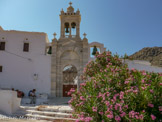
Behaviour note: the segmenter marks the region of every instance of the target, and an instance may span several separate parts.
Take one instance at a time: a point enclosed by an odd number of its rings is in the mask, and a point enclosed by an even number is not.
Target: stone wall
[[[0,90],[0,99],[1,97],[0,102],[0,112],[4,114],[11,115],[15,113],[19,108],[20,106],[21,98],[17,98],[17,93],[15,91],[5,90]]]

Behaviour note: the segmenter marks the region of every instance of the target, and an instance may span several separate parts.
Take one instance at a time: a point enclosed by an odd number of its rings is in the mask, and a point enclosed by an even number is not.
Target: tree
[[[147,122],[154,121],[161,121],[162,119],[161,115],[162,107],[161,97],[162,95],[161,90],[162,92],[162,73],[155,73],[151,72],[151,73],[144,71],[139,71],[135,69],[129,70],[127,65],[123,64],[122,63],[118,55],[111,55],[111,52],[105,52],[102,54],[96,54],[96,60],[89,62],[85,68],[82,78],[85,82],[80,85],[80,91],[72,89],[70,90],[69,94],[72,94],[72,98],[69,102],[75,112],[74,116],[76,116],[79,122],[85,121],[87,122],[91,121],[92,122],[98,122],[105,121],[103,122],[115,121],[120,122],[118,121],[126,122],[133,121],[131,122],[149,121]]]

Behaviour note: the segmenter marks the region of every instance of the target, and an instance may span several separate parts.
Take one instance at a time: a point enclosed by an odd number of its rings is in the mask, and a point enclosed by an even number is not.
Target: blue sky
[[[81,26],[81,37],[84,32],[87,33],[87,37],[90,42],[96,41],[102,43],[104,43],[105,47],[114,53],[118,52],[117,53],[123,56],[126,52],[129,55],[145,47],[152,47],[157,46],[162,47],[162,0],[71,0],[75,9],[79,8],[81,12],[82,17]],[[18,30],[27,31],[44,32],[48,34],[49,40],[52,40],[53,36],[52,34],[56,31],[58,39],[60,35],[60,22],[59,15],[62,8],[66,11],[66,9],[69,5],[70,0],[0,0],[0,25],[6,30]]]

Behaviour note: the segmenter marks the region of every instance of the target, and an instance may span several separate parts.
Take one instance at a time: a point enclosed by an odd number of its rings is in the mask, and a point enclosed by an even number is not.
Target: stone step
[[[31,110],[27,110],[28,113],[34,115],[43,115],[47,116],[58,117],[69,118],[73,115],[72,114],[59,112],[51,112],[43,111]]]
[[[20,106],[20,109],[25,110],[34,110],[38,107],[36,106]]]
[[[55,106],[51,107],[51,106],[44,107],[38,106],[40,107],[35,108],[35,110],[41,111],[54,112],[58,112],[67,113],[71,113],[74,111],[68,106]]]
[[[39,120],[46,120],[54,122],[75,122],[76,120],[77,119],[69,118],[55,117],[46,116],[42,115],[36,115],[30,114],[26,114],[26,117],[31,118],[33,118]]]

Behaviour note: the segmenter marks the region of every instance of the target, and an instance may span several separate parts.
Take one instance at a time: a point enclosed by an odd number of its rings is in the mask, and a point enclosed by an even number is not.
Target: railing
[[[76,38],[76,35],[65,35],[65,38],[70,38],[68,37]]]

